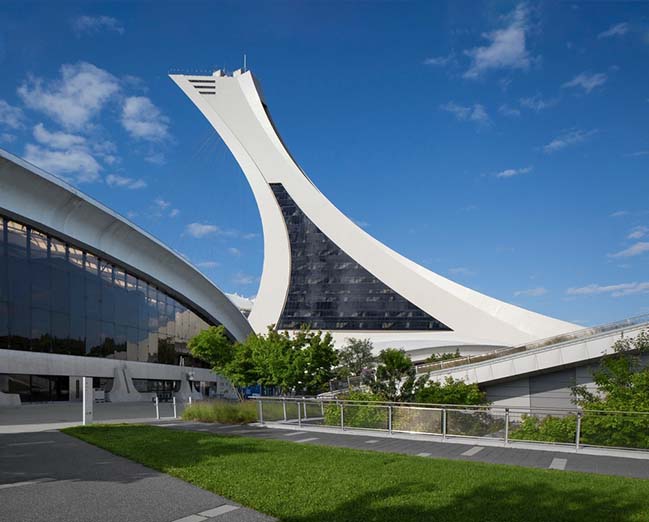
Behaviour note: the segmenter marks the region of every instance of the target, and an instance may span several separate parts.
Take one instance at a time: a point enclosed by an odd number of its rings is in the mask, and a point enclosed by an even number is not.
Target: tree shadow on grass
[[[83,441],[151,468],[164,472],[174,469],[181,469],[203,464],[207,461],[230,455],[263,453],[267,451],[259,447],[255,440],[217,435],[212,433],[203,433],[156,428],[143,425],[113,425],[69,428],[62,431]],[[186,444],[179,444],[179,437],[186,439]]]
[[[507,485],[496,484],[476,487],[467,493],[451,497],[446,502],[442,499],[433,506],[428,506],[423,498],[417,503],[417,493],[427,497],[431,490],[420,483],[415,482],[387,487],[361,495],[330,510],[323,510],[304,516],[291,516],[282,518],[283,522],[350,522],[354,521],[375,522],[420,522],[424,521],[447,522],[580,522],[649,520],[649,500],[639,492],[634,496],[614,491],[604,494],[585,488],[563,490],[552,485],[550,481],[539,481],[535,484]],[[494,482],[498,482],[498,474],[494,472]],[[409,499],[399,500],[406,495]]]

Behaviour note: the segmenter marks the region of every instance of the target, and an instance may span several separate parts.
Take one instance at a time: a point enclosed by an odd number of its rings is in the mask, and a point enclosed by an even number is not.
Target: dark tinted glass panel
[[[0,374],[0,392],[14,394],[19,394],[22,402],[38,402],[65,401],[69,400],[69,377],[65,376],[50,376],[7,374]]]
[[[7,302],[9,298],[8,291],[8,277],[7,272],[8,266],[6,242],[7,242],[6,233],[6,220],[0,216],[0,303]]]
[[[357,263],[336,245],[301,211],[281,184],[270,184],[283,214],[289,237],[291,249],[291,271],[289,289],[285,305],[277,327],[281,329],[295,329],[305,324],[313,328],[335,330],[451,330],[446,326],[394,291]]]
[[[183,306],[153,284],[127,273],[125,269],[94,254],[36,229],[0,215],[0,348],[145,361],[178,364],[180,354],[187,353],[186,342],[208,325],[194,313]],[[64,396],[68,393],[65,382],[51,384],[48,392],[51,397]],[[36,379],[34,397],[45,397],[44,382]],[[185,320],[185,329],[176,327],[181,310]]]

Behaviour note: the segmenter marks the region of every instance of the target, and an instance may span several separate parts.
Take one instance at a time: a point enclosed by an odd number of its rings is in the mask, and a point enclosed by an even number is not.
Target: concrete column
[[[135,388],[126,365],[122,367],[118,367],[114,369],[113,385],[108,395],[110,402],[123,402],[142,401],[143,399],[140,393]]]

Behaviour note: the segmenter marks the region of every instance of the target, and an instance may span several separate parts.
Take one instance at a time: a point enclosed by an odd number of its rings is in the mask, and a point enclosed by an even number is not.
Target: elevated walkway
[[[649,313],[620,321],[599,326],[582,329],[574,332],[537,341],[523,345],[484,354],[417,366],[418,375],[429,373],[432,380],[442,381],[448,377],[463,380],[468,383],[476,383],[480,384],[508,379],[536,372],[579,364],[598,359],[605,355],[612,353],[612,346],[619,338],[634,336],[644,329],[649,328]]]

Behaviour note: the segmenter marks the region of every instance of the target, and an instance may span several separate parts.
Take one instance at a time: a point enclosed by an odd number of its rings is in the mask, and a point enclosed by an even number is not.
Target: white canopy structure
[[[463,352],[490,351],[498,347],[515,345],[575,330],[578,326],[517,307],[466,288],[419,265],[392,250],[371,236],[335,207],[318,189],[294,160],[278,133],[256,79],[250,71],[238,70],[231,77],[218,70],[209,76],[172,74],[172,78],[208,120],[233,154],[252,188],[262,220],[264,239],[264,262],[260,287],[249,320],[255,331],[262,332],[271,324],[280,329],[295,330],[303,324],[332,333],[338,342],[348,337],[370,338],[377,349],[389,346],[405,348],[416,361],[436,352],[459,348]]]

